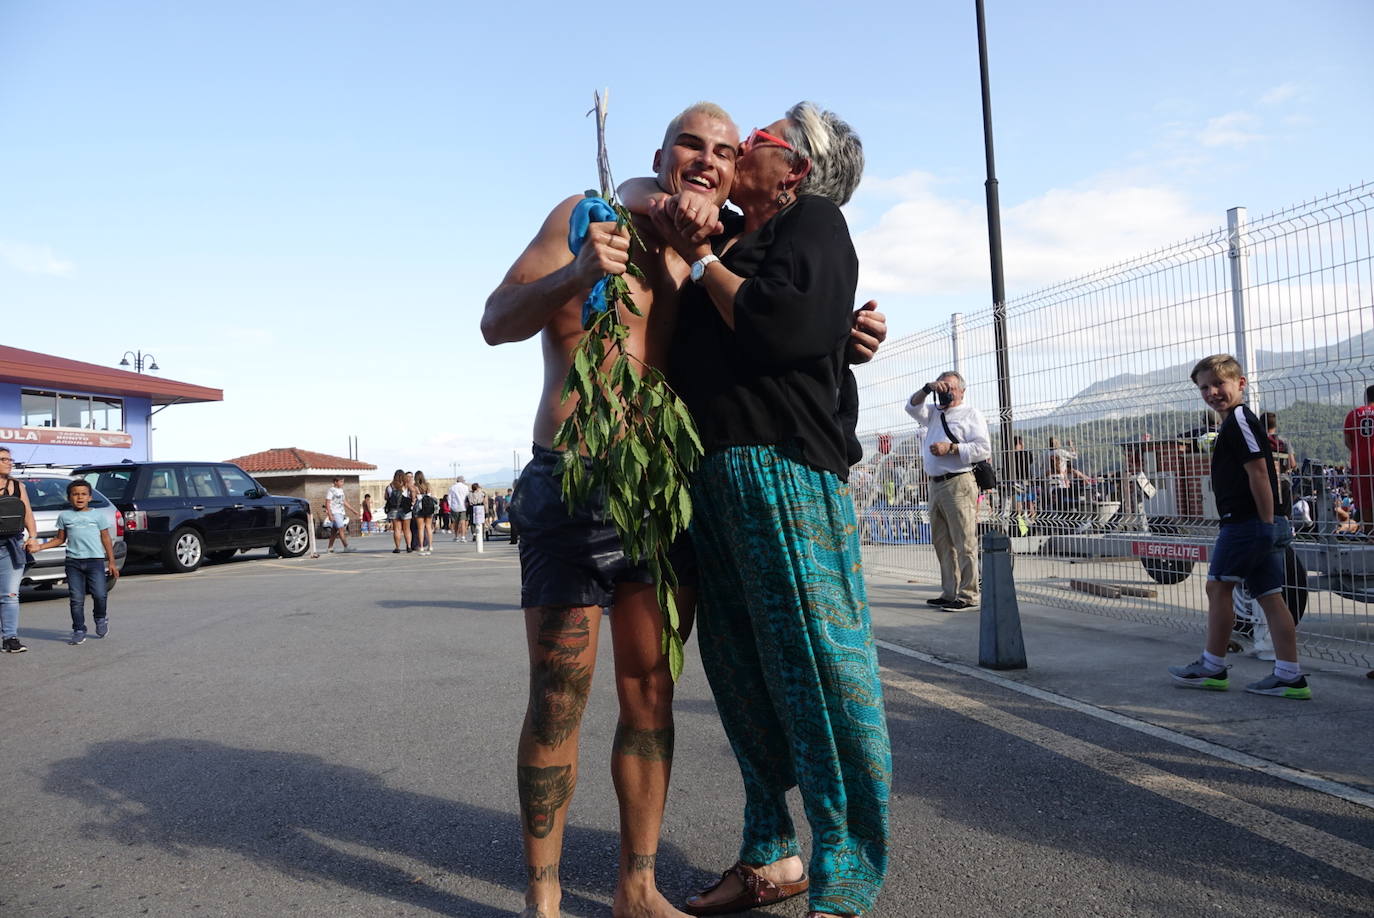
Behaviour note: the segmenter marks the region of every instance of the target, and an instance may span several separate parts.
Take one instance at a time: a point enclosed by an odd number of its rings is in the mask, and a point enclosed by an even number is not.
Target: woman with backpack
[[[411,550],[408,541],[408,532],[413,502],[411,485],[407,482],[408,474],[402,469],[396,469],[391,484],[385,489],[384,508],[393,536],[393,553],[399,553],[404,545],[407,552]]]
[[[430,492],[430,487],[424,472],[416,470],[414,479],[415,501],[413,512],[416,520],[417,536],[416,549],[422,554],[431,554],[435,514],[438,508],[437,502]]]
[[[9,448],[0,447],[0,640],[0,649],[7,653],[22,653],[28,649],[18,638],[19,609],[18,594],[26,559],[25,552],[36,548],[37,527],[25,487],[22,482],[12,476],[13,458]]]

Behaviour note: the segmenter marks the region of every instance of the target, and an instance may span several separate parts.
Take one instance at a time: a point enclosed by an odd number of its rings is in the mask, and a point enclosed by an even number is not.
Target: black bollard
[[[1028,668],[1019,615],[1019,608],[1012,571],[1011,542],[1005,534],[990,532],[982,536],[982,599],[981,603],[979,665],[986,668],[1001,670]]]

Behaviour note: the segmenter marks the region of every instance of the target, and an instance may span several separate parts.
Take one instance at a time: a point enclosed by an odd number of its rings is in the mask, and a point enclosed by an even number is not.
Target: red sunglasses
[[[760,144],[770,144],[778,146],[796,153],[795,148],[785,140],[761,129],[754,128],[742,144],[741,149],[743,153],[747,153]]]

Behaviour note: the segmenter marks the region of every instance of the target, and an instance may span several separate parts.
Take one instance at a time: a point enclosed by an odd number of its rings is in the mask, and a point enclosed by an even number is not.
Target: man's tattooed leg
[[[544,610],[539,627],[537,643],[544,656],[531,668],[530,721],[532,737],[539,744],[552,747],[559,746],[577,731],[587,702],[592,678],[592,667],[576,661],[590,646],[590,623],[585,609],[556,608]]]
[[[628,856],[628,867],[631,872],[638,871],[654,871],[656,863],[656,855],[652,854],[644,855],[631,852]]]
[[[530,883],[553,881],[556,882],[559,878],[559,862],[550,864],[534,866],[527,866],[527,877]]]
[[[613,744],[613,753],[632,756],[652,761],[671,761],[673,756],[674,740],[674,726],[657,729],[636,729],[623,724],[618,724]]]
[[[527,832],[535,838],[546,838],[553,829],[557,813],[571,798],[573,789],[572,766],[518,766],[518,786],[521,808]]]

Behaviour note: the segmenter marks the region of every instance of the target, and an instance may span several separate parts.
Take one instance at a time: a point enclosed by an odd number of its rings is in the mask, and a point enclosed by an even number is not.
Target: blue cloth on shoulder
[[[568,244],[571,251],[577,255],[585,241],[591,222],[614,222],[619,218],[613,208],[601,197],[591,193],[578,202],[570,216],[570,223]],[[587,328],[593,319],[608,308],[607,291],[609,274],[595,284],[583,304],[582,315],[583,328]]]

